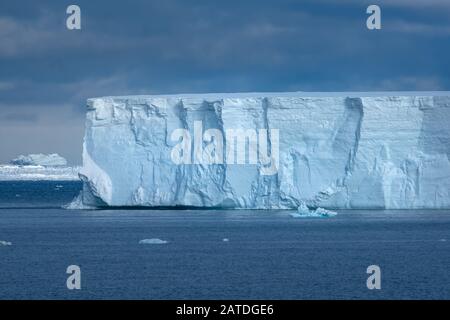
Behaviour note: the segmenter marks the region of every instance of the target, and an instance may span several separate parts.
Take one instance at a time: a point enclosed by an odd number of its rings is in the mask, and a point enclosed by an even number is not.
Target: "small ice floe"
[[[446,242],[448,240],[444,239],[439,239],[440,242]]]
[[[168,242],[169,241],[159,239],[157,238],[153,238],[151,239],[144,239],[139,241],[139,244],[167,244]]]
[[[5,241],[1,241],[0,239],[0,246],[10,246],[13,244],[11,242]]]
[[[227,238],[222,239],[223,242],[229,242],[229,239]]]
[[[296,213],[291,213],[290,215],[295,218],[308,218],[312,217],[315,218],[319,218],[332,217],[337,215],[337,212],[327,210],[323,208],[309,209],[307,205],[303,202],[302,202],[298,208]]]

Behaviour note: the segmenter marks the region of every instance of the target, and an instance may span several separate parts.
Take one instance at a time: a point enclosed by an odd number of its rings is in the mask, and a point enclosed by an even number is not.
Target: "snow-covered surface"
[[[315,93],[285,93],[197,94],[189,95],[108,97],[88,100],[82,175],[84,180],[82,199],[86,205],[126,206],[187,206],[241,208],[278,208],[297,209],[303,201],[310,208],[450,208],[450,92]],[[228,129],[279,129],[279,172],[273,176],[261,175],[259,165],[195,164],[176,165],[171,158],[171,152],[176,142],[171,141],[171,132],[182,127],[192,132],[194,121],[201,121],[205,127],[224,131]]]
[[[53,154],[36,154],[22,155],[10,161],[10,164],[20,166],[67,166],[67,160],[59,155],[55,153]]]
[[[78,176],[79,167],[55,167],[33,166],[0,165],[0,181],[17,181],[26,180],[37,181],[41,180],[64,181],[81,180]]]

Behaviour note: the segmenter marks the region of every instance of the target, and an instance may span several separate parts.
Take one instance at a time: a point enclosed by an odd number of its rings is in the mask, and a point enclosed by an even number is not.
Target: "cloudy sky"
[[[0,2],[0,162],[6,162],[19,154],[57,152],[74,164],[80,163],[86,98],[106,95],[207,92],[278,91],[333,91],[450,90],[450,0],[393,0],[375,1],[353,0],[271,0],[241,0],[235,1],[187,0],[69,1],[17,0]],[[382,10],[382,30],[370,32],[366,27],[366,7],[371,4],[379,4]],[[82,30],[72,31],[66,29],[66,9],[71,3],[81,6]]]

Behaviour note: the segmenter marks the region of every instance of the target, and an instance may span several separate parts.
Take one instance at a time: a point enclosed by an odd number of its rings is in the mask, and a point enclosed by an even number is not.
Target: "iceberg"
[[[81,167],[68,167],[66,159],[55,153],[53,154],[36,154],[22,155],[10,161],[10,164],[6,164],[0,165],[0,181],[39,181],[43,180],[60,181],[71,181],[80,180],[78,173]]]
[[[66,167],[58,166],[53,167],[35,166],[0,165],[0,181],[43,181],[41,180],[50,181],[80,181],[78,174],[80,167]]]
[[[13,244],[11,242],[5,241],[0,241],[0,246],[10,246]]]
[[[308,208],[361,209],[413,209],[424,208],[437,209],[450,208],[450,120],[450,92],[402,92],[316,93],[294,92],[281,93],[196,94],[107,97],[88,99],[83,153],[83,166],[80,171],[83,187],[81,198],[84,205],[99,207],[117,206],[234,208],[255,209],[296,209],[304,203]]]
[[[67,160],[59,155],[55,153],[53,154],[36,154],[22,155],[10,161],[10,164],[20,166],[67,166]]]
[[[139,244],[166,244],[169,242],[167,241],[155,238],[151,238],[153,239],[144,239],[139,241]]]
[[[302,201],[300,205],[297,209],[297,213],[290,213],[291,217],[298,218],[304,218],[311,217],[315,218],[315,217],[319,218],[332,217],[337,215],[337,212],[332,211],[322,208],[311,209],[303,202]]]

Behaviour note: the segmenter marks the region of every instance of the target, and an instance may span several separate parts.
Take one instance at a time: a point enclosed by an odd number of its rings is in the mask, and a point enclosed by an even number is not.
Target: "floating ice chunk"
[[[319,207],[313,212],[317,215],[321,217],[332,217],[337,215],[337,212],[324,209]]]
[[[295,218],[299,218],[318,217],[316,218],[332,217],[337,215],[337,212],[327,210],[323,208],[309,209],[307,205],[303,202],[301,202],[301,203],[297,210],[297,213],[291,213],[290,215]]]
[[[307,207],[305,203],[302,201],[297,209],[298,214],[302,215],[306,215],[306,216],[311,214],[311,210]]]
[[[225,238],[221,241],[225,242],[229,242],[229,239],[227,238]]]
[[[169,241],[159,239],[157,238],[153,238],[151,239],[144,239],[139,241],[139,244],[167,244],[168,242]]]
[[[13,244],[11,242],[5,241],[0,241],[0,246],[10,246]]]

